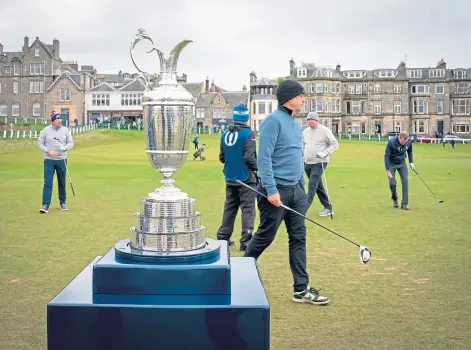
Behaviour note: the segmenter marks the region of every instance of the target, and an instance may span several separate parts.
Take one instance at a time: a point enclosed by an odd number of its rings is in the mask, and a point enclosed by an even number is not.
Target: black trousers
[[[239,209],[240,208],[242,212],[242,232],[240,242],[240,247],[245,248],[251,239],[254,226],[255,214],[255,207],[256,193],[245,187],[240,185],[236,185],[226,184],[226,197],[223,216],[221,225],[217,233],[217,240],[229,240],[233,234],[235,220]],[[251,186],[255,188],[255,184],[248,184]]]
[[[284,221],[287,229],[289,240],[289,262],[294,282],[293,286],[295,292],[303,291],[307,287],[309,279],[306,269],[306,232],[305,219],[298,215],[281,207],[276,207],[269,202],[266,198],[258,195],[258,208],[260,212],[260,224],[256,233],[251,240],[243,256],[257,259],[262,253],[273,241],[280,225]],[[282,203],[299,212],[305,215],[307,208],[307,197],[303,187],[300,184],[291,186],[277,186]],[[266,194],[266,190],[259,184],[257,188],[259,192]]]
[[[316,164],[305,164],[305,172],[309,180],[307,197],[308,207],[310,207],[314,199],[316,194],[317,194],[320,201],[324,208],[331,210],[331,207],[327,193],[323,185],[322,178],[323,171],[322,164],[318,163]],[[328,163],[324,163],[324,171],[327,167]]]

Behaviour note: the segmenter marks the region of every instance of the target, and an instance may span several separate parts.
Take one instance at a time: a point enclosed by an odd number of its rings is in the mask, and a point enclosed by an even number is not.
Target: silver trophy
[[[146,151],[150,164],[163,175],[162,186],[156,189],[141,200],[141,210],[136,214],[138,223],[137,227],[131,227],[131,231],[135,234],[135,241],[129,242],[132,254],[142,254],[146,252],[155,255],[181,253],[200,250],[206,246],[205,227],[201,225],[201,214],[195,210],[195,200],[174,186],[173,176],[184,164],[188,156],[191,133],[194,122],[193,112],[194,104],[192,95],[177,82],[176,73],[177,64],[180,53],[184,47],[192,41],[186,40],[179,43],[171,52],[167,59],[159,49],[153,47],[148,53],[156,51],[160,60],[160,79],[157,85],[150,88],[150,82],[146,79],[151,75],[140,69],[134,60],[134,48],[141,40],[149,40],[154,47],[154,41],[140,28],[131,45],[130,52],[132,62],[139,72],[139,77],[144,80],[146,88],[142,99],[143,113],[143,127],[145,135]]]

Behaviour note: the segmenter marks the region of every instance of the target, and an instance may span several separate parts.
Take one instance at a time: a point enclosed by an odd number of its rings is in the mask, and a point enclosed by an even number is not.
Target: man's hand
[[[320,151],[322,152],[319,152],[315,155],[318,157],[322,159],[326,157],[327,157],[328,154],[326,152]]]
[[[390,171],[388,169],[386,172],[388,179],[391,179],[392,177],[392,175]]]
[[[415,168],[415,167],[414,163],[410,163],[410,167],[413,171]]]
[[[50,150],[48,150],[47,153],[51,156],[56,156],[57,154],[57,152]]]
[[[66,149],[64,145],[60,145],[59,149],[63,152],[63,151],[67,150]]]
[[[281,205],[281,201],[279,193],[278,193],[271,195],[267,196],[268,201],[273,205],[277,207],[279,207]]]

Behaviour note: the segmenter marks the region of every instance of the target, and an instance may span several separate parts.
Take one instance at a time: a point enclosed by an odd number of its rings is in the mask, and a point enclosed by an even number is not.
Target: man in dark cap
[[[307,198],[304,188],[304,168],[302,144],[302,127],[295,117],[301,110],[305,101],[304,94],[304,88],[297,82],[290,80],[284,80],[278,87],[277,92],[278,108],[264,119],[260,126],[259,137],[258,173],[261,181],[257,187],[258,191],[266,195],[268,199],[258,196],[258,206],[260,213],[260,223],[257,231],[247,247],[244,256],[257,259],[262,253],[273,241],[280,225],[284,220],[289,238],[289,260],[294,282],[293,302],[317,305],[327,304],[329,299],[320,295],[319,291],[309,286],[309,277],[306,271],[306,228],[304,218],[282,207],[281,203],[303,214],[308,210]]]

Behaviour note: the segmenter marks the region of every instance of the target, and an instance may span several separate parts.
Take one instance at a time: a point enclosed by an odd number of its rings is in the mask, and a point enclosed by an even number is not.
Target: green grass
[[[339,150],[333,157],[327,172],[329,189],[336,214],[335,219],[315,217],[321,206],[316,199],[308,214],[313,219],[370,248],[373,255],[368,265],[361,265],[357,248],[308,222],[308,269],[312,284],[332,299],[326,308],[295,304],[291,301],[292,279],[289,267],[287,235],[283,225],[275,241],[259,259],[259,266],[271,307],[271,349],[422,349],[469,348],[471,341],[470,321],[471,317],[471,234],[471,145],[457,145],[455,152],[437,145],[414,145],[417,170],[436,194],[446,202],[439,205],[418,178],[410,172],[410,212],[392,208],[383,162],[384,142],[341,141]],[[59,212],[56,183],[49,215],[39,215],[42,187],[42,155],[32,140],[0,141],[0,349],[46,349],[46,304],[95,257],[108,251],[117,240],[132,237],[128,227],[136,224],[133,213],[139,210],[139,200],[160,185],[161,176],[151,168],[145,155],[142,132],[97,131],[75,136],[76,147],[69,155],[70,169],[77,196],[73,198],[68,186],[70,212]],[[209,160],[203,162],[189,160],[176,176],[176,185],[196,199],[209,237],[214,237],[220,222],[224,200],[224,184],[217,156],[218,140],[216,136],[202,135],[200,142],[212,145],[205,154]],[[240,226],[238,217],[234,239],[240,239]],[[241,255],[234,247],[231,251],[232,257]]]

